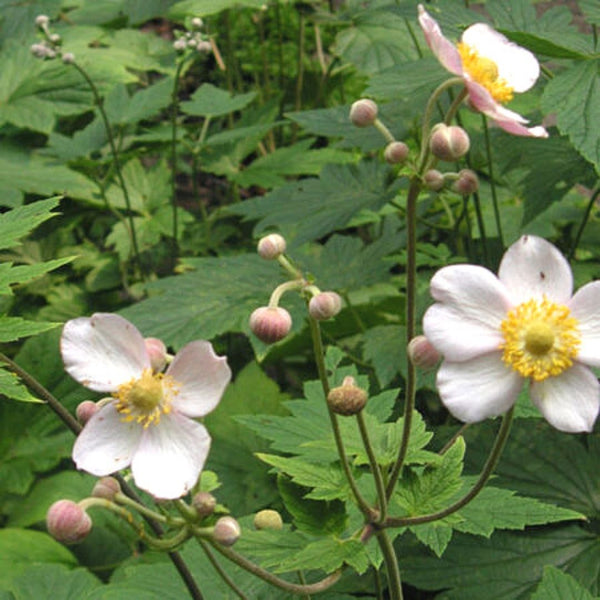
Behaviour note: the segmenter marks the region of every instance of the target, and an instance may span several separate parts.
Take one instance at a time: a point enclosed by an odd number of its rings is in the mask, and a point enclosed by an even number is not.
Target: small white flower
[[[477,422],[503,413],[513,406],[525,381],[530,381],[529,392],[533,402],[552,426],[566,432],[591,431],[600,409],[600,384],[589,367],[600,367],[600,281],[590,282],[572,296],[573,280],[568,262],[552,244],[536,236],[524,236],[507,250],[500,264],[498,276],[481,266],[454,265],[441,268],[431,280],[431,294],[437,302],[427,310],[423,322],[424,334],[445,358],[437,374],[437,386],[442,401],[454,416],[464,422]]]
[[[205,427],[192,419],[206,415],[216,407],[232,375],[225,358],[216,356],[209,341],[195,341],[188,344],[176,355],[164,374],[153,372],[150,357],[143,337],[133,324],[116,314],[98,313],[89,318],[85,317],[70,320],[65,324],[61,339],[61,351],[66,370],[76,380],[91,390],[112,393],[112,399],[91,417],[78,437],[73,448],[73,458],[78,468],[97,476],[106,476],[130,465],[136,485],[158,498],[169,499],[181,497],[196,483],[209,451],[211,439]]]
[[[513,94],[526,91],[532,87],[538,78],[540,70],[538,61],[531,52],[511,42],[507,38],[484,23],[476,23],[465,30],[459,43],[455,45],[444,36],[438,24],[420,4],[419,7],[419,21],[429,47],[445,69],[463,78],[468,92],[471,105],[477,110],[488,116],[500,127],[506,131],[515,135],[538,137],[548,137],[547,131],[541,126],[530,128],[526,127],[527,119],[502,106],[513,98]]]

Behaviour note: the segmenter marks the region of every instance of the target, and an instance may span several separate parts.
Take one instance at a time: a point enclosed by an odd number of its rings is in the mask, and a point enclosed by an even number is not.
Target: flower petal
[[[600,385],[594,375],[588,368],[577,364],[556,377],[551,377],[539,382],[532,383],[530,389],[531,399],[545,418],[552,426],[561,431],[572,433],[592,431],[600,406]]]
[[[89,389],[102,392],[115,391],[119,385],[141,375],[143,368],[150,368],[150,362],[145,346],[143,337],[134,325],[119,315],[107,313],[96,313],[89,318],[83,317],[67,321],[63,329],[60,346],[65,368],[69,375]]]
[[[506,287],[513,302],[519,304],[531,298],[540,298],[544,296],[557,303],[567,304],[571,296],[573,287],[573,278],[569,264],[557,248],[542,238],[530,235],[525,235],[509,247],[502,259],[499,269],[499,278]]]
[[[600,367],[600,281],[594,281],[584,286],[579,290],[575,294],[568,304],[572,314],[578,321],[581,338],[581,343],[577,357],[577,361],[595,367]]]
[[[158,498],[167,499],[174,499],[185,495],[195,484],[203,467],[210,448],[211,439],[204,426],[180,414],[174,412],[162,417],[158,425],[148,427],[144,432],[141,442],[133,458],[132,465],[132,472],[136,485]]]
[[[456,46],[444,36],[438,24],[429,14],[424,8],[422,4],[418,6],[419,15],[418,19],[425,36],[426,42],[443,67],[452,73],[459,75],[463,74],[462,60]]]
[[[487,418],[497,416],[504,413],[514,404],[523,385],[523,378],[515,371],[506,366],[502,361],[500,352],[493,352],[465,362],[443,362],[438,372],[436,381],[441,400],[453,416],[462,421],[468,423],[478,422]]]
[[[143,429],[138,423],[125,423],[112,402],[101,408],[87,423],[75,441],[72,456],[77,468],[98,476],[105,476],[127,467],[131,462],[132,457],[141,437]]]
[[[206,341],[196,341],[190,343],[178,352],[168,369],[166,374],[172,377],[179,386],[178,394],[174,398],[172,404],[176,410],[189,417],[197,417],[206,415],[216,407],[220,400],[225,389],[231,378],[231,372],[228,366],[226,357],[220,357],[215,354],[211,344]]]
[[[515,44],[486,24],[478,23],[469,27],[464,31],[461,40],[476,51],[480,56],[492,60],[498,68],[498,77],[505,80],[508,85],[516,92],[523,92],[531,88],[539,77],[540,69],[537,59],[530,51]]]
[[[440,269],[431,280],[431,295],[439,302],[428,309],[423,320],[424,333],[437,350],[443,354],[446,359],[453,361],[462,361],[498,349],[502,341],[500,325],[511,306],[504,287],[494,274],[482,267],[471,265],[453,265]]]
[[[543,127],[539,126],[529,128],[524,125],[529,121],[517,113],[506,108],[496,102],[488,91],[483,86],[476,82],[467,79],[466,84],[469,94],[469,100],[471,104],[475,109],[491,118],[497,125],[509,133],[515,135],[548,138],[548,133]]]

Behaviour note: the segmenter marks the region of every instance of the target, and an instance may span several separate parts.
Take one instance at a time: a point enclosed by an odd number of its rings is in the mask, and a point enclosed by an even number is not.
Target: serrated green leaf
[[[441,557],[452,539],[453,531],[452,527],[446,523],[438,522],[429,523],[408,528],[414,533],[414,534],[420,542],[429,548],[435,553],[437,557]]]
[[[600,173],[600,78],[598,73],[599,61],[586,61],[575,65],[554,77],[545,88],[542,98],[542,107],[547,111],[555,112],[557,116],[557,123],[559,130],[563,135],[567,135],[575,148],[588,160],[596,166],[596,170]]]
[[[501,29],[499,30],[512,41],[521,46],[537,54],[555,58],[584,60],[590,57],[590,53],[593,49],[587,40],[575,34],[571,35],[570,39],[563,33],[558,32],[552,33],[547,32],[538,34]]]
[[[258,9],[263,5],[260,0],[184,0],[173,5],[169,11],[169,16],[175,19],[182,19],[188,16],[194,17],[197,16],[205,16],[217,13],[227,9],[248,7]]]
[[[180,104],[182,112],[190,115],[208,117],[219,117],[242,109],[252,102],[256,96],[256,92],[251,92],[243,94],[233,95],[227,91],[221,89],[209,83],[204,83],[193,93],[189,101],[185,101]]]
[[[395,196],[398,183],[389,180],[390,174],[389,168],[379,162],[371,161],[364,161],[354,165],[329,165],[324,168],[319,178],[309,178],[283,186],[262,197],[251,199],[228,208],[228,212],[240,215],[249,220],[260,220],[255,229],[256,236],[270,227],[276,227],[297,245],[307,241],[317,239],[333,231],[340,230],[347,226],[351,218],[362,209],[378,210]]]
[[[22,402],[29,402],[38,403],[42,401],[32,395],[27,388],[23,385],[15,374],[9,371],[4,368],[0,368],[0,393],[8,398]]]
[[[26,337],[47,331],[60,325],[60,323],[53,323],[28,321],[20,317],[11,317],[0,314],[0,343],[11,342]]]
[[[489,539],[456,533],[441,559],[434,558],[416,546],[402,549],[400,563],[404,581],[423,590],[445,590],[440,597],[446,600],[479,600],[483,597],[489,600],[527,600],[537,586],[544,568],[549,565],[564,567],[584,585],[596,593],[599,584],[597,567],[600,556],[600,547],[596,535],[585,531],[577,526],[567,526],[556,529],[534,529],[525,533],[497,532]]]
[[[535,593],[531,596],[531,600],[598,600],[598,596],[593,596],[590,592],[578,583],[576,579],[554,567],[549,566],[544,569],[543,577]]]
[[[38,600],[42,598],[54,598],[64,600],[80,600],[87,597],[94,590],[102,587],[102,583],[91,573],[86,568],[70,569],[63,565],[43,564],[31,567],[15,578],[11,586],[11,590],[19,600]]]
[[[6,249],[14,247],[18,244],[18,240],[28,234],[40,224],[49,219],[59,215],[50,211],[59,205],[60,197],[45,199],[24,206],[13,209],[0,215],[0,248]]]
[[[66,257],[37,264],[29,265],[21,265],[15,266],[11,263],[4,263],[0,264],[0,295],[12,295],[11,285],[27,283],[48,272],[73,261],[75,257]],[[0,229],[2,227],[0,218]]]
[[[400,364],[406,361],[406,336],[405,327],[400,325],[380,325],[366,331],[364,335],[364,357],[373,364],[379,382],[382,387],[388,385],[398,373]]]
[[[581,10],[584,14],[588,23],[596,26],[600,25],[600,7],[595,0],[578,0],[578,5]]]

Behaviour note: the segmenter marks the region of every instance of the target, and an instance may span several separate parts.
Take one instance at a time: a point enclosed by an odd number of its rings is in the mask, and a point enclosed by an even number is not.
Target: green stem
[[[454,513],[467,504],[482,490],[492,474],[498,462],[506,443],[511,427],[514,409],[513,406],[504,416],[493,446],[487,460],[477,481],[469,492],[463,497],[456,502],[444,509],[432,514],[410,517],[389,517],[383,525],[385,527],[401,527],[432,522],[442,519]]]
[[[295,110],[297,111],[301,110],[302,102],[302,96],[304,73],[304,62],[305,28],[305,19],[303,14],[299,13],[298,47],[297,64],[296,86],[295,91]]]
[[[213,567],[226,585],[242,600],[250,600],[239,587],[235,583],[219,563],[216,558],[209,544],[205,541],[201,539],[197,539]]]
[[[389,143],[396,141],[394,136],[391,132],[379,118],[376,118],[373,124],[377,130],[381,133],[385,140]]]
[[[385,485],[380,467],[372,445],[370,440],[368,431],[362,411],[355,415],[356,416],[361,438],[369,460],[371,470],[375,480],[379,506],[379,516],[376,523],[382,523],[387,515],[387,501]]]
[[[134,255],[138,264],[142,279],[145,275],[138,244],[133,216],[133,212],[127,186],[123,176],[118,152],[108,117],[98,90],[96,86],[85,70],[77,63],[72,62],[73,66],[85,80],[92,92],[96,104],[100,113],[110,146],[116,172],[128,212],[129,230]]]
[[[181,58],[177,65],[171,96],[171,190],[172,216],[172,233],[175,249],[178,245],[178,222],[177,199],[176,184],[177,162],[177,119],[179,103],[179,80],[185,62],[185,58]]]
[[[347,480],[359,508],[370,521],[375,516],[372,508],[361,495],[349,465],[337,417],[327,405],[331,425],[338,454]],[[327,377],[324,359],[324,350],[320,331],[319,322],[311,317],[308,318],[313,344],[315,359],[320,380],[325,399],[327,399],[330,389]]]
[[[470,425],[469,423],[464,423],[456,432],[446,443],[439,451],[438,454],[441,455],[445,454],[454,444],[460,436],[462,436],[466,430]]]
[[[388,591],[390,600],[403,600],[403,596],[401,578],[396,554],[392,544],[385,530],[379,530],[376,535],[384,560],[388,577]]]
[[[305,281],[302,279],[297,279],[285,282],[276,287],[272,293],[268,304],[269,308],[275,308],[278,306],[281,296],[288,291],[299,289],[305,285]]]
[[[571,260],[574,258],[577,248],[579,244],[585,227],[589,219],[592,210],[600,193],[600,182],[598,182],[592,191],[592,193],[584,214],[584,216],[576,234],[575,239],[571,248],[568,255],[568,259]]]
[[[297,594],[315,594],[326,590],[335,584],[341,578],[341,570],[337,570],[318,582],[304,585],[296,584],[289,582],[278,577],[254,563],[234,550],[224,546],[215,542],[210,542],[211,546],[221,554],[240,567],[265,581],[283,590]]]
[[[501,246],[504,247],[504,241],[498,200],[494,174],[492,151],[487,120],[486,116],[482,114],[481,116],[483,125],[485,143],[488,165],[488,172],[490,179],[491,190],[492,196],[492,200],[497,231]]]

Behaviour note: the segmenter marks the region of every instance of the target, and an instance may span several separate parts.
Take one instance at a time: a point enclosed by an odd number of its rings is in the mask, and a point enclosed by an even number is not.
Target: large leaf
[[[171,7],[169,14],[170,17],[176,19],[182,19],[188,16],[194,17],[199,16],[205,16],[220,12],[224,10],[238,8],[249,7],[255,9],[261,8],[264,4],[259,0],[182,0]]]
[[[570,600],[598,600],[598,596],[593,596],[571,576],[562,572],[554,567],[549,566],[544,569],[544,575],[535,593],[531,596],[531,600],[564,600],[568,598]]]
[[[228,92],[217,87],[209,83],[204,83],[194,92],[189,101],[181,102],[181,110],[186,114],[197,116],[210,117],[216,117],[225,115],[242,109],[252,102],[256,96],[256,92],[250,92],[233,96]]]
[[[29,233],[40,224],[49,219],[59,215],[51,210],[58,206],[60,198],[54,197],[29,204],[25,206],[19,207],[5,213],[0,214],[0,248],[5,249],[12,248],[18,245],[18,240]]]

